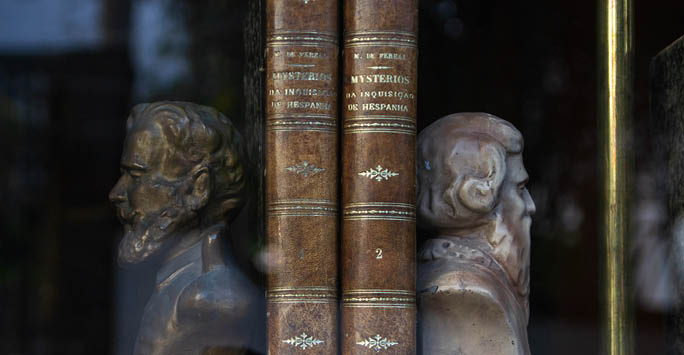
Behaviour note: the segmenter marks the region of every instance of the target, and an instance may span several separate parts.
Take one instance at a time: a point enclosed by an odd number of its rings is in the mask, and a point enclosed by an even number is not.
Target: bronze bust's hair
[[[417,150],[417,199],[419,223],[423,228],[468,228],[483,224],[491,217],[491,213],[498,203],[502,183],[506,175],[506,157],[522,153],[523,141],[521,133],[507,121],[486,113],[458,113],[442,118],[422,131],[418,137]]]
[[[159,123],[169,144],[176,148],[176,152],[187,167],[187,174],[197,167],[206,167],[210,173],[212,192],[206,207],[198,213],[203,223],[231,222],[244,203],[245,173],[241,148],[241,136],[229,120],[219,112],[209,107],[186,102],[166,102],[147,104],[138,104],[132,110],[126,125],[128,132],[139,120],[154,120]]]

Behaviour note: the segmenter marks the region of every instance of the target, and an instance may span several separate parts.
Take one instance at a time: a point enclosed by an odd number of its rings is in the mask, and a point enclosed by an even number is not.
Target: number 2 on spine
[[[378,248],[375,250],[376,254],[376,259],[382,259],[383,257],[382,252],[383,252],[381,248]]]

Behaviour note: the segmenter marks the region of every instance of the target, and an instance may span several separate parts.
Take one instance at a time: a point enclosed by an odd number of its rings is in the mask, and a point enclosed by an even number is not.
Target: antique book
[[[338,143],[337,114],[339,42],[338,27],[338,2],[334,0],[267,0],[266,5],[266,182],[265,191],[268,277],[267,284],[267,301],[268,351],[271,355],[300,353],[336,354],[338,350],[338,307],[337,303],[338,261],[337,245],[338,215]]]
[[[349,0],[344,3],[344,32],[342,110],[342,272],[341,344],[342,354],[365,354],[379,352],[398,354],[411,354],[416,352],[415,261],[415,163],[418,0]]]

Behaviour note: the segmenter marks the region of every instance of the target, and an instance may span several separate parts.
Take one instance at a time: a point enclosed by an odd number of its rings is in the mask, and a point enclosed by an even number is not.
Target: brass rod
[[[631,140],[630,129],[633,107],[632,100],[633,78],[632,68],[633,46],[632,30],[633,26],[633,9],[632,0],[599,0],[599,29],[598,43],[599,64],[598,69],[599,81],[598,116],[600,128],[599,144],[602,175],[601,211],[601,231],[603,255],[601,269],[601,323],[601,353],[608,355],[632,355],[633,351],[632,317],[629,296],[628,260],[629,256],[628,241],[629,207],[629,178],[631,162]]]

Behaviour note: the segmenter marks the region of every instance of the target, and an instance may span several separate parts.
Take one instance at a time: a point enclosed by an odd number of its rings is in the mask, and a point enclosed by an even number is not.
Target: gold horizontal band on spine
[[[392,221],[396,221],[415,222],[416,220],[415,218],[405,217],[396,217],[376,216],[346,216],[342,219],[346,221],[365,220],[379,220]]]
[[[312,131],[337,132],[338,125],[335,116],[328,114],[296,113],[291,113],[272,113],[267,115],[266,124],[266,131]]]
[[[322,298],[320,299],[327,298],[335,298],[334,295],[330,295],[326,293],[289,293],[287,294],[269,294],[268,297],[270,299],[287,299],[291,298],[295,299],[304,298]]]
[[[334,217],[338,214],[335,213],[319,212],[295,211],[291,212],[287,211],[281,212],[267,212],[267,217],[273,217],[288,216],[295,217],[299,216],[320,217]]]
[[[402,128],[410,130],[415,130],[416,126],[411,124],[391,123],[353,123],[349,124],[345,124],[344,127],[345,129],[350,128],[364,128],[383,127],[398,128]]]
[[[338,209],[336,204],[329,202],[323,202],[319,201],[313,202],[310,200],[299,199],[295,200],[283,200],[267,203],[266,213],[267,217],[288,216],[301,216],[320,217],[337,216]]]
[[[328,304],[337,302],[337,293],[334,288],[322,286],[307,287],[278,287],[270,288],[267,292],[267,301],[270,303],[309,303]]]
[[[286,211],[301,210],[313,210],[318,211],[333,212],[331,213],[337,212],[337,208],[335,207],[330,207],[308,206],[283,206],[281,207],[269,207],[268,210],[270,212]]]
[[[413,123],[415,126],[416,121],[416,117],[405,116],[383,115],[360,115],[358,116],[349,116],[345,118],[344,122],[367,121],[387,121],[408,122]]]
[[[396,202],[355,202],[351,203],[347,203],[343,205],[343,209],[354,208],[358,208],[379,207],[391,207],[402,208],[412,210],[416,209],[415,205],[406,203]]]
[[[395,36],[388,35],[386,36],[381,35],[377,36],[370,35],[370,36],[352,36],[345,37],[344,42],[344,46],[347,47],[353,46],[359,44],[376,43],[382,45],[386,44],[395,45],[404,45],[402,46],[417,48],[417,42],[416,38]]]
[[[344,35],[344,48],[375,46],[392,47],[413,48],[417,48],[417,35],[413,33],[401,31],[357,31],[353,32],[346,32]]]
[[[323,205],[337,206],[336,202],[330,200],[320,199],[287,199],[283,200],[277,200],[268,202],[268,206],[275,205],[281,205],[300,204]]]
[[[335,116],[328,114],[323,114],[301,113],[293,113],[289,112],[287,113],[272,113],[267,115],[267,120],[276,119],[312,119],[325,120],[336,121]]]
[[[412,135],[416,135],[416,131],[414,130],[387,129],[385,128],[357,128],[351,129],[344,129],[342,134],[356,134],[373,133],[396,134]]]
[[[312,43],[304,42],[277,42],[273,43],[267,43],[266,46],[267,48],[290,47],[290,46],[295,47],[301,47],[322,48],[337,49],[339,45],[325,42],[320,43],[310,42]]]
[[[333,37],[337,38],[339,34],[335,31],[324,31],[310,30],[306,31],[298,30],[288,30],[280,29],[278,30],[274,30],[270,32],[273,35],[293,35],[291,34],[300,35],[316,35],[328,37]]]
[[[266,127],[266,131],[308,131],[327,132],[336,133],[338,130],[338,126],[336,121],[324,120],[317,120],[301,121],[294,119],[289,119],[285,120],[267,120]]]
[[[303,42],[314,44],[331,44],[335,46],[339,44],[338,34],[334,32],[316,31],[297,31],[279,30],[270,32],[267,37],[266,40],[267,45],[294,43],[296,45]]]
[[[289,294],[291,293],[285,294],[273,294],[269,293],[268,298],[271,299],[299,299],[306,298],[323,299],[325,298],[336,299],[335,294],[325,293],[305,293]]]
[[[290,300],[267,300],[268,303],[289,304],[336,304],[338,300],[321,300],[301,299],[294,299]]]
[[[408,290],[369,289],[353,289],[342,292],[342,306],[349,308],[416,308],[416,293],[412,291]]]
[[[282,128],[277,128],[267,129],[267,132],[315,132],[335,134],[338,133],[336,129],[315,128],[299,127],[286,127]]]
[[[266,217],[335,217],[336,215],[335,213],[315,212],[272,212],[274,213],[268,212]]]
[[[305,121],[283,120],[273,121],[267,122],[267,125],[272,126],[276,126],[297,125],[310,125],[336,128],[337,124],[334,122],[307,121]]]
[[[395,295],[402,295],[413,296],[415,299],[416,292],[409,290],[405,290],[383,289],[352,289],[343,291],[343,296],[353,295],[374,294],[379,294],[388,295],[386,294]]]
[[[347,308],[395,308],[408,309],[412,309],[416,308],[416,304],[371,304],[349,303],[344,303],[343,302],[342,307]]]
[[[272,44],[270,45],[285,43],[298,43],[302,42],[325,43],[330,43],[335,45],[339,44],[337,38],[333,38],[320,36],[291,35],[271,35],[267,40],[267,44]]]
[[[391,31],[375,30],[373,31],[368,30],[364,31],[344,31],[343,35],[346,37],[371,36],[391,36],[400,37],[398,36],[417,39],[418,35],[414,32],[404,31]]]
[[[319,213],[309,213],[303,212],[301,213],[271,213],[267,214],[267,217],[271,218],[272,217],[332,217],[337,216],[333,214]]]
[[[405,298],[399,297],[345,297],[342,302],[410,302],[414,302],[417,300],[414,298],[409,297]]]
[[[345,44],[345,48],[368,47],[389,47],[404,48],[408,48],[417,49],[417,44],[407,44],[395,42],[388,42],[368,41],[370,42],[365,42],[353,43]]]
[[[390,210],[355,210],[351,211],[345,211],[344,214],[345,216],[362,215],[370,214],[373,215],[384,215],[384,214],[400,216],[411,216],[415,217],[415,213],[411,212],[404,211]]]
[[[373,131],[378,130],[383,131],[388,130],[399,131],[412,134],[416,134],[416,127],[415,120],[401,117],[358,117],[346,119],[344,120],[343,129],[344,132],[361,130],[368,131],[368,130]]]
[[[336,292],[336,288],[325,286],[288,286],[284,287],[273,287],[268,289],[268,292],[283,292],[304,291],[321,291]]]
[[[410,204],[398,203],[374,202],[368,202],[364,203],[355,203],[345,204],[343,207],[343,220],[380,220],[403,221],[408,221],[412,222],[416,220],[415,206]]]
[[[365,133],[374,132],[389,133],[386,131],[390,130],[392,133],[415,134],[416,132],[416,126],[398,123],[384,123],[375,122],[371,123],[363,123],[345,124],[343,127],[343,133]]]
[[[417,36],[414,34],[406,32],[390,32],[376,31],[370,32],[349,32],[344,34],[344,42],[346,47],[360,43],[384,43],[397,44],[415,47],[417,47]]]
[[[310,64],[292,63],[288,63],[287,66],[298,67],[308,68],[315,67],[315,64]]]

